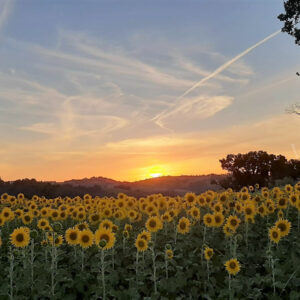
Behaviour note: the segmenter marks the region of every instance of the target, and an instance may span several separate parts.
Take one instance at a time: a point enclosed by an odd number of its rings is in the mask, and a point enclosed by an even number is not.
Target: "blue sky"
[[[156,169],[165,175],[198,174],[222,171],[218,160],[227,154],[261,149],[298,159],[300,117],[284,113],[286,107],[299,101],[300,81],[295,74],[300,68],[300,49],[288,34],[278,33],[232,63],[226,64],[243,52],[277,31],[283,26],[276,16],[283,11],[282,0],[190,1],[59,1],[1,0],[0,5],[0,176],[5,179],[32,177],[49,180],[60,180],[101,175],[118,179],[131,180],[148,177],[150,169]],[[206,78],[205,82],[187,93],[195,84]],[[222,66],[222,71],[209,75]]]

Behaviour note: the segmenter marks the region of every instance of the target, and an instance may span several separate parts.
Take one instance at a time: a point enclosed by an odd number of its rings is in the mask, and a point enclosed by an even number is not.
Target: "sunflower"
[[[81,223],[80,223],[75,226],[75,228],[76,228],[80,231],[87,230],[89,227],[87,223],[85,222]]]
[[[124,238],[127,239],[131,236],[130,235],[128,231],[127,230],[123,230],[123,234],[122,232]]]
[[[77,214],[77,220],[82,222],[83,221],[86,219],[86,215],[85,211],[79,211]]]
[[[27,227],[21,227],[16,229],[15,229],[11,235],[10,234],[11,243],[16,247],[25,247],[29,244],[30,238],[30,229]]]
[[[200,205],[198,206],[204,207],[206,205],[206,201],[204,196],[202,195],[201,195],[197,197],[197,203]]]
[[[299,195],[295,194],[291,194],[289,198],[289,201],[291,205],[295,207],[298,201],[299,197]]]
[[[214,213],[214,226],[217,227],[221,227],[223,225],[224,221],[224,215],[220,212],[216,213]]]
[[[210,260],[212,257],[214,253],[213,249],[208,247],[206,247],[204,251],[204,255],[206,260]]]
[[[172,259],[174,255],[172,250],[170,249],[166,249],[165,252],[165,257],[170,260],[171,259]]]
[[[293,191],[293,187],[289,184],[285,185],[284,189],[287,193],[291,193]]]
[[[184,197],[185,200],[188,205],[189,206],[193,206],[193,205],[196,201],[196,195],[193,193],[187,193]]]
[[[191,215],[193,219],[198,220],[199,220],[201,216],[200,209],[196,207],[192,207],[189,211],[190,216]]]
[[[269,236],[270,240],[276,243],[278,243],[280,241],[281,237],[280,230],[278,228],[274,226],[275,227],[270,228],[269,231]]]
[[[240,270],[240,264],[237,259],[233,258],[235,259],[229,259],[231,260],[226,261],[226,263],[224,264],[228,273],[231,275],[236,275]]]
[[[151,239],[151,233],[149,231],[144,230],[138,235],[138,239],[139,238],[145,239],[148,243]]]
[[[111,230],[104,228],[99,228],[95,233],[95,242],[101,249],[105,250],[110,249],[114,246],[115,242],[115,235]]]
[[[138,252],[143,252],[147,250],[148,248],[148,243],[145,239],[141,238],[137,238],[135,242],[135,247],[136,247]]]
[[[290,231],[291,225],[291,224],[288,220],[282,219],[280,220],[279,220],[275,223],[275,227],[279,229],[280,231],[280,237],[283,237],[288,235]]]
[[[258,208],[257,210],[260,215],[260,216],[265,217],[263,216],[267,215],[267,206],[266,208],[265,204],[261,204]]]
[[[14,214],[10,208],[6,207],[2,210],[1,214],[5,221],[12,220],[14,218]]]
[[[62,235],[58,235],[54,240],[54,245],[57,247],[61,245],[62,245],[63,241],[63,239]]]
[[[38,228],[44,230],[45,227],[48,226],[49,226],[49,221],[47,219],[43,218],[42,218],[38,221],[37,226]]]
[[[169,213],[168,211],[164,213],[161,218],[162,220],[163,221],[169,223],[173,220],[173,219]]]
[[[161,229],[163,228],[163,224],[160,218],[156,216],[151,216],[153,217],[149,217],[148,220],[147,220],[145,225],[148,230],[148,231],[152,232],[156,232]]]
[[[210,214],[205,214],[203,218],[203,219],[205,226],[209,227],[213,227],[215,225],[214,220],[214,215]]]
[[[100,215],[98,213],[94,213],[88,216],[90,217],[88,218],[90,223],[90,224],[95,225],[100,222]]]
[[[65,238],[68,244],[70,245],[74,245],[78,244],[78,242],[80,231],[78,229],[74,228],[70,228],[66,230],[65,234]]]
[[[82,231],[81,231],[79,235],[79,239],[78,241],[81,247],[83,248],[87,248],[93,245],[94,239],[94,235],[91,230],[86,229]]]
[[[230,229],[235,232],[239,226],[239,225],[241,221],[237,216],[234,216],[232,215],[228,217],[227,220],[227,224]]]
[[[49,215],[49,211],[47,207],[43,207],[40,211],[41,216],[46,217],[50,216]]]
[[[288,204],[288,199],[283,197],[282,197],[278,199],[277,204],[277,208],[280,209],[286,209]]]
[[[0,226],[3,226],[5,224],[5,220],[0,214]]]
[[[105,219],[100,223],[99,228],[104,228],[110,230],[112,230],[113,224],[114,226],[113,222],[107,219]]]
[[[279,210],[277,215],[279,219],[282,219],[284,215],[283,211],[281,210]]]
[[[23,210],[21,209],[16,209],[15,212],[14,212],[17,217],[20,218],[23,216]]]
[[[33,219],[33,215],[31,213],[27,213],[22,216],[22,220],[23,224],[24,224],[26,225],[31,223]]]
[[[186,234],[187,233],[190,231],[190,223],[189,219],[188,219],[184,217],[183,217],[179,219],[177,227],[177,231],[182,234]]]
[[[131,231],[133,228],[131,224],[125,224],[124,229],[124,230]]]

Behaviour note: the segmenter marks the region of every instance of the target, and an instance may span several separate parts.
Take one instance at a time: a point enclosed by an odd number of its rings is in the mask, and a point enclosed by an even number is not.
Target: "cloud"
[[[197,98],[187,99],[182,99],[200,86],[204,84],[209,80],[213,78],[218,75],[229,67],[234,63],[240,59],[259,46],[266,42],[280,33],[280,30],[273,33],[252,46],[243,51],[230,60],[223,64],[214,71],[207,76],[203,78],[188,89],[181,95],[177,99],[176,103],[174,104],[174,108],[170,109],[171,110],[164,111],[159,114],[153,119],[158,126],[164,127],[164,123],[163,120],[172,115],[186,110],[186,107],[189,107],[194,104],[199,100]]]

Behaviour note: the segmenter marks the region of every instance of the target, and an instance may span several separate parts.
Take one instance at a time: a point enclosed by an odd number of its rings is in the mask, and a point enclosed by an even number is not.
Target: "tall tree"
[[[243,186],[253,185],[257,183],[263,186],[274,183],[275,180],[284,178],[285,177],[292,177],[296,179],[300,174],[299,161],[294,160],[288,161],[284,156],[280,155],[269,154],[264,151],[252,151],[245,154],[229,154],[227,157],[220,160],[222,168],[229,172],[229,177],[224,181],[225,185],[230,184],[236,189],[240,188]]]

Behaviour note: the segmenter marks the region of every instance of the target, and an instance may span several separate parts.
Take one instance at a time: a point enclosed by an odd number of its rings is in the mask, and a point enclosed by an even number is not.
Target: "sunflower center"
[[[149,223],[149,225],[151,228],[155,228],[156,226],[156,221],[155,220],[151,220]]]
[[[21,242],[24,241],[24,237],[23,233],[18,233],[16,236],[16,240],[17,242]]]
[[[237,225],[237,221],[234,219],[233,218],[230,222],[230,223],[232,226],[236,226]]]
[[[101,237],[100,241],[101,240],[105,240],[107,243],[109,240],[109,236],[106,234],[102,234]]]
[[[215,218],[215,222],[218,223],[222,222],[221,221],[221,220],[220,216],[216,216]]]
[[[278,234],[275,230],[272,234],[273,238],[277,238],[278,236]]]
[[[283,233],[286,229],[286,225],[284,223],[280,223],[278,226],[278,227]]]
[[[83,235],[82,238],[82,242],[87,243],[89,242],[90,238],[88,235]]]
[[[139,240],[138,245],[140,248],[143,248],[145,244],[143,240]]]
[[[235,262],[231,262],[229,265],[229,266],[231,269],[235,269],[236,265]]]
[[[69,236],[71,240],[76,240],[77,238],[77,233],[75,232],[71,232],[71,234]]]
[[[93,215],[92,218],[93,221],[97,221],[99,218],[99,216],[97,215]]]
[[[186,227],[186,224],[183,222],[180,223],[180,228],[183,229],[187,228]]]

